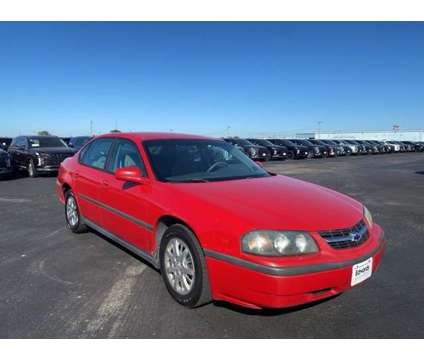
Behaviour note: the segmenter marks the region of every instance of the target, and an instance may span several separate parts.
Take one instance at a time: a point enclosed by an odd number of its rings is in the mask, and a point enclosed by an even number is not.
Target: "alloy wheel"
[[[171,286],[179,295],[186,295],[191,291],[193,287],[195,279],[195,270],[193,256],[187,244],[181,238],[172,238],[168,243],[165,250],[164,258],[165,272]]]
[[[77,207],[75,200],[73,196],[69,196],[67,199],[66,206],[66,214],[67,220],[70,226],[73,227],[77,225],[79,220],[79,217]]]

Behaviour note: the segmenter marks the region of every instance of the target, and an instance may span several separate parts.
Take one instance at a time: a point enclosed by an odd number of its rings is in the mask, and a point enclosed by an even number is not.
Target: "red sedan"
[[[154,133],[122,133],[99,136],[90,141],[76,155],[62,162],[57,181],[57,193],[65,208],[66,221],[70,230],[76,233],[92,228],[131,250],[160,270],[168,291],[177,302],[190,307],[195,307],[213,300],[222,300],[252,308],[286,307],[330,297],[356,286],[372,276],[380,262],[385,243],[383,230],[373,222],[370,212],[360,203],[344,195],[323,187],[288,177],[269,173],[232,145],[221,140],[198,136]]]

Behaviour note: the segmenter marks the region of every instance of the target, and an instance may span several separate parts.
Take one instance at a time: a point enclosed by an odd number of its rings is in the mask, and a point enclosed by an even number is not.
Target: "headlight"
[[[43,160],[41,154],[39,152],[35,152],[35,154],[37,158],[38,162],[38,166],[42,166],[43,164]]]
[[[364,216],[366,219],[370,227],[372,227],[373,223],[373,219],[371,214],[369,210],[364,206]]]
[[[318,248],[314,240],[308,233],[295,231],[286,231],[258,230],[250,232],[243,236],[241,240],[243,252],[265,256],[284,256],[305,254],[318,252]]]
[[[256,153],[256,149],[252,148],[249,148],[249,151],[252,156],[255,156],[257,152]]]

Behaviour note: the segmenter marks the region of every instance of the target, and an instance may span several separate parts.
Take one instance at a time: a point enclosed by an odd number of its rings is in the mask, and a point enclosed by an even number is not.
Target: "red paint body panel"
[[[142,145],[142,141],[166,138],[208,139],[200,136],[154,133],[120,133],[100,136],[130,139],[136,144],[146,166],[148,181],[129,188],[123,188],[124,181],[118,180],[112,174],[82,165],[78,161],[79,153],[63,162],[58,175],[57,192],[60,201],[64,203],[63,192],[64,185],[73,188],[82,215],[95,223],[153,256],[157,249],[155,235],[157,224],[162,216],[174,216],[191,227],[203,248],[225,254],[257,264],[276,267],[283,267],[340,262],[361,258],[378,247],[383,236],[381,228],[375,224],[370,231],[370,238],[363,245],[343,250],[333,249],[318,235],[318,231],[352,227],[363,217],[363,205],[345,195],[323,187],[284,176],[201,183],[164,183],[156,180]],[[206,257],[213,297],[250,307],[284,307],[303,303],[334,295],[350,288],[351,267],[296,276],[279,276],[269,275],[221,260]],[[301,230],[310,232],[316,241],[320,251],[316,254],[285,257],[265,257],[246,254],[241,251],[240,238],[246,233],[255,229]],[[118,211],[117,214],[84,199],[84,194]],[[378,268],[383,248],[373,256],[373,268]],[[149,225],[151,229],[137,225],[134,219]],[[332,290],[320,293],[310,293],[327,287]],[[120,216],[119,212],[129,215],[133,220]]]

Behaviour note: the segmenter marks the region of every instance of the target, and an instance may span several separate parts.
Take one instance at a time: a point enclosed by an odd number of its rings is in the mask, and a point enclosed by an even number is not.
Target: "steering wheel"
[[[212,172],[216,169],[220,167],[226,167],[229,165],[225,162],[221,161],[218,161],[216,162],[209,167],[206,171],[208,173]]]

